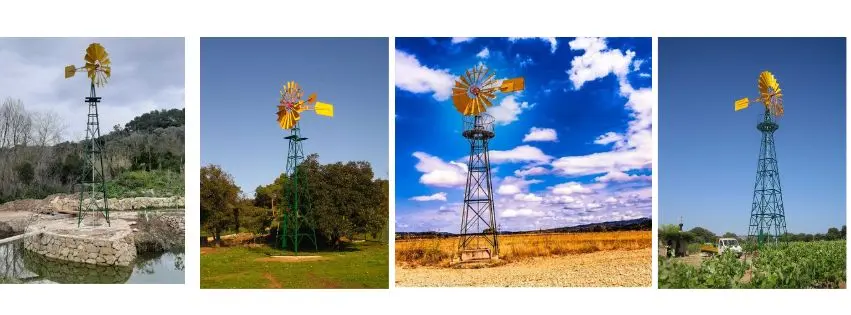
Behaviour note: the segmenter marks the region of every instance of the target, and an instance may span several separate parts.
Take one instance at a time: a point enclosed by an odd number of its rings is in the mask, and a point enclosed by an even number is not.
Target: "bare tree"
[[[34,127],[33,138],[34,144],[40,146],[48,146],[56,144],[60,142],[63,134],[67,128],[67,124],[64,123],[57,113],[48,111],[49,112],[37,112],[33,114]]]

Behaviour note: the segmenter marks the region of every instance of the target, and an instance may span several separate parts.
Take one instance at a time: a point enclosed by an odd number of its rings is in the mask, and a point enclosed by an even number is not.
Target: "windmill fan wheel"
[[[84,58],[86,62],[84,67],[87,73],[87,75],[94,85],[99,86],[106,84],[111,74],[111,62],[107,52],[101,44],[97,43],[91,43],[86,50],[86,54]]]
[[[483,64],[466,71],[454,84],[452,100],[457,111],[466,116],[471,116],[478,115],[486,111],[487,107],[492,106],[492,101],[495,97],[495,93],[498,88],[498,81],[494,79],[495,73],[486,68]]]
[[[758,87],[760,95],[760,99],[764,104],[767,110],[773,115],[777,117],[782,116],[784,111],[782,101],[782,90],[779,86],[778,82],[772,73],[768,71],[763,71],[760,75],[758,81]]]
[[[302,88],[294,81],[289,81],[284,85],[280,91],[281,96],[277,114],[277,122],[282,129],[291,129],[296,125],[300,118],[300,113],[305,110],[304,101],[301,99],[304,93]]]

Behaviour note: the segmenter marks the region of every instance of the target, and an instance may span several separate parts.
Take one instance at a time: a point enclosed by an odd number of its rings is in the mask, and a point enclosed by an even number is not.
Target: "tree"
[[[733,238],[738,239],[738,237],[735,233],[729,232],[725,232],[722,237],[725,238]]]
[[[19,181],[25,185],[29,185],[32,181],[34,177],[34,169],[31,163],[27,162],[18,165],[15,169],[18,176]]]
[[[840,232],[841,236],[842,239],[846,239],[847,236],[846,231],[846,225],[843,225]]]
[[[840,230],[834,227],[830,227],[832,228],[829,228],[825,236],[826,239],[829,240],[837,240],[841,239],[841,235]]]
[[[213,234],[217,244],[221,244],[221,233],[227,229],[234,221],[233,211],[237,205],[237,199],[240,192],[239,188],[234,182],[232,176],[225,172],[218,165],[210,165],[201,168],[200,172],[201,182],[200,193],[201,209],[201,221],[202,227]]]
[[[700,227],[695,227],[688,232],[695,236],[695,241],[702,243],[715,243],[718,237],[712,232],[704,228]]]

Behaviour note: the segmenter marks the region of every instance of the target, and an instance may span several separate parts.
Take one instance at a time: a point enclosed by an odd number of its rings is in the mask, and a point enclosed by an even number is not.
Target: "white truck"
[[[737,239],[733,238],[719,238],[717,242],[716,247],[718,251],[718,254],[722,254],[727,251],[731,251],[737,255],[737,257],[741,257],[742,253],[742,248],[739,243]]]

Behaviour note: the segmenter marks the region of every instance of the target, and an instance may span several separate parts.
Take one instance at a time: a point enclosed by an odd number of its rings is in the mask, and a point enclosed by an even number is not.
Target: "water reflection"
[[[0,245],[0,283],[156,283],[184,283],[185,255],[183,251],[139,255],[132,266],[99,266],[53,259],[25,250],[22,241],[17,241]]]

